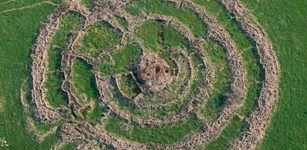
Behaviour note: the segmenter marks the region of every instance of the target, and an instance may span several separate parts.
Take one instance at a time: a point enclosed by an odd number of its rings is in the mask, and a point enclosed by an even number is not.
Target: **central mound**
[[[149,52],[143,52],[139,57],[137,60],[136,65],[136,74],[138,79],[140,83],[139,85],[141,89],[146,92],[155,92],[163,89],[171,83],[173,78],[171,75],[169,65],[162,59],[158,57],[155,53]]]

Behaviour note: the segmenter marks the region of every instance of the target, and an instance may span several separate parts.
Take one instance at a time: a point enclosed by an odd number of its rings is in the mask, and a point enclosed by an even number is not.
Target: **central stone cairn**
[[[139,85],[141,89],[145,92],[156,92],[161,90],[168,86],[171,82],[172,82],[173,78],[171,74],[169,65],[162,59],[158,58],[158,57],[155,53],[149,52],[143,52],[138,58],[136,62],[136,75],[138,80],[140,84]]]

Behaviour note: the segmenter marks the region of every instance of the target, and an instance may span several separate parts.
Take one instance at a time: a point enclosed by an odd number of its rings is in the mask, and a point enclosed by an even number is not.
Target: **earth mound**
[[[139,57],[136,63],[136,75],[140,83],[140,88],[144,90],[142,91],[153,92],[159,91],[161,90],[168,86],[172,81],[173,77],[171,76],[170,69],[169,65],[162,59],[158,57],[155,53],[149,52],[143,52],[143,54],[139,56]]]

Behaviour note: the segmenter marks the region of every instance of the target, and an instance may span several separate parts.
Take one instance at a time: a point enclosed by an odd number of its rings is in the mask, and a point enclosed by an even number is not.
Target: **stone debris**
[[[76,150],[100,150],[103,148],[100,148],[100,147],[97,142],[98,141],[93,140],[89,142],[85,142],[78,145],[75,149]]]
[[[96,139],[96,140],[105,144],[111,147],[114,147],[114,149],[123,149],[140,150],[147,149],[145,145],[139,144],[135,142],[120,138],[114,136],[110,134],[105,132],[99,128],[93,126],[89,124],[84,124],[86,125],[79,125],[78,128],[81,131],[90,135]]]
[[[8,147],[9,145],[7,141],[6,142],[5,138],[0,138],[0,147]]]
[[[82,134],[78,131],[75,129],[75,125],[68,123],[66,123],[62,125],[60,133],[60,138],[61,136],[62,141],[66,142],[70,142],[76,140],[83,140],[84,138]]]

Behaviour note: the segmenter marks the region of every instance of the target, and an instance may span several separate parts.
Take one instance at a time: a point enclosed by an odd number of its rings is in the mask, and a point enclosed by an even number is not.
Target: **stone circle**
[[[220,136],[222,132],[236,115],[236,111],[243,106],[248,90],[248,77],[241,53],[228,32],[210,15],[200,6],[189,0],[166,0],[165,3],[190,12],[196,15],[208,29],[208,33],[200,37],[196,37],[190,27],[174,17],[143,12],[138,16],[134,16],[124,11],[124,6],[133,5],[134,1],[126,0],[94,0],[92,11],[87,9],[77,0],[64,0],[48,17],[46,22],[41,28],[33,47],[32,68],[32,87],[31,96],[34,109],[35,119],[43,123],[63,122],[58,126],[61,138],[55,149],[66,143],[77,141],[81,142],[76,149],[99,149],[101,144],[117,149],[194,149],[201,145],[209,143]],[[254,41],[261,66],[264,71],[264,75],[258,100],[257,108],[252,111],[250,115],[244,118],[248,125],[237,138],[230,142],[229,149],[255,149],[256,145],[264,138],[265,131],[278,98],[279,64],[271,43],[263,29],[250,15],[250,11],[238,0],[219,0],[220,4],[224,6],[227,11],[233,15],[247,37]],[[124,138],[110,133],[100,124],[95,125],[85,121],[84,111],[92,107],[90,103],[79,103],[77,91],[72,83],[73,71],[72,67],[77,59],[83,60],[94,67],[93,75],[99,99],[99,106],[105,108],[105,112],[101,116],[101,122],[105,121],[103,116],[113,115],[128,123],[142,127],[154,128],[167,125],[172,126],[183,122],[192,116],[196,116],[201,122],[201,130],[188,134],[181,140],[172,144],[146,144]],[[59,28],[61,21],[69,12],[74,12],[85,18],[78,29],[72,33],[61,54],[61,66],[64,76],[61,88],[68,96],[68,107],[56,108],[50,106],[46,100],[46,91],[44,85],[47,77],[48,45]],[[229,90],[225,96],[226,102],[216,119],[212,121],[205,120],[199,116],[201,107],[206,104],[214,88],[213,80],[218,76],[212,62],[204,52],[203,43],[209,38],[225,49],[225,56],[230,73],[229,84]],[[147,22],[156,22],[160,25],[169,27],[186,39],[189,46],[188,52],[177,47],[172,49],[164,48],[158,53],[150,52],[143,41],[134,34],[137,28]],[[122,34],[120,42],[110,48],[103,50],[96,56],[86,55],[75,50],[74,46],[84,35],[87,28],[101,21],[107,22],[111,27],[119,30]],[[135,61],[131,70],[125,73],[105,76],[100,73],[95,68],[112,54],[132,43],[138,45],[141,53]],[[127,95],[121,85],[124,76],[131,76],[141,91],[133,96]],[[178,103],[184,106],[176,112],[171,112],[164,116],[158,117],[149,113],[145,116],[139,115],[145,112],[167,109]],[[113,100],[115,95],[134,110],[128,112],[117,102]],[[112,19],[115,15],[127,20],[127,27],[123,27],[118,21]],[[162,59],[159,55],[166,54]],[[200,60],[196,66],[195,60]],[[142,113],[134,113],[138,110]]]

